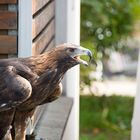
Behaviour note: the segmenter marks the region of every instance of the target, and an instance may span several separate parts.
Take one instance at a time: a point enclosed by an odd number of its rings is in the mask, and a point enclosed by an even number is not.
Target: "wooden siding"
[[[0,11],[0,29],[17,29],[17,13],[16,12],[4,11]]]
[[[54,47],[55,45],[55,39],[53,37],[51,41],[50,39],[50,42],[47,47],[48,48],[45,48],[44,52],[48,51]]]
[[[55,33],[54,28],[54,20],[52,20],[48,26],[36,40],[34,41],[33,46],[33,54],[39,54],[44,52],[44,48],[45,50],[51,42],[50,42],[54,37],[54,31]]]
[[[0,4],[13,4],[17,3],[17,0],[0,0]]]
[[[17,51],[17,46],[16,48],[17,42],[16,40],[17,40],[16,36],[4,35],[0,35],[0,54],[15,54]]]
[[[32,0],[32,43],[33,41],[32,49],[33,55],[39,54],[44,52],[48,49],[47,48],[51,49],[55,44],[55,0]],[[17,46],[17,30],[18,26],[17,23],[18,23],[17,19],[18,17],[17,10],[10,9],[10,5],[13,6],[13,5],[17,6],[17,0],[0,0],[0,56],[1,54],[0,58],[6,57],[7,58],[9,54],[17,54]]]
[[[33,19],[33,34],[32,32],[33,39],[42,31],[49,22],[54,16],[54,2],[51,3],[45,8],[44,9],[40,14]]]
[[[8,55],[15,54],[17,54],[17,12],[16,7],[14,11],[13,9],[13,5],[14,7],[18,6],[15,4],[17,4],[17,0],[0,0],[0,58],[8,58]],[[12,11],[10,7],[10,6],[12,6]]]
[[[43,8],[41,7],[43,7],[47,4],[49,4],[47,3],[51,0],[32,0],[32,6],[33,4],[32,10],[32,14],[34,14],[41,9]]]
[[[53,0],[33,0],[32,3],[33,4],[32,11],[33,18],[32,23],[32,34],[33,44],[32,49],[33,55],[41,54],[41,53],[45,52],[45,51],[49,46],[49,50],[52,47],[54,47],[55,37],[55,1]]]

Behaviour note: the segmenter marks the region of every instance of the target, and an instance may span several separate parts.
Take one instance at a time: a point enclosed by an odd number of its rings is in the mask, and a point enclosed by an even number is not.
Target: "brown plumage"
[[[27,58],[22,58],[8,59],[0,60],[0,75],[1,73],[0,80],[0,140],[4,138],[9,140],[13,138],[13,139],[18,140],[25,140],[25,130],[28,124],[28,119],[33,115],[36,108],[39,105],[50,102],[57,99],[62,93],[61,81],[63,77],[67,70],[74,66],[78,64],[82,64],[87,65],[86,61],[80,59],[79,55],[87,55],[91,57],[91,52],[87,49],[71,44],[63,44],[55,48],[50,51],[40,55]],[[10,129],[12,124],[12,130]],[[11,130],[12,132],[12,138],[11,135]]]

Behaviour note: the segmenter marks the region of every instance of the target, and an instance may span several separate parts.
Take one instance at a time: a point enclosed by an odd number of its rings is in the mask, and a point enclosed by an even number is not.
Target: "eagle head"
[[[78,64],[82,64],[88,66],[88,62],[84,60],[83,60],[79,57],[82,55],[87,55],[89,57],[89,61],[91,60],[92,56],[92,52],[90,50],[80,46],[73,44],[67,43],[63,43],[65,44],[62,44],[56,47],[52,52],[56,52],[54,53],[53,54],[54,58],[58,61],[59,61],[59,64],[67,66],[67,68],[70,68]]]
[[[92,52],[90,50],[77,45],[68,43],[64,43],[64,44],[59,45],[52,49],[48,51],[43,54],[36,56],[30,58],[30,62],[31,61],[34,63],[31,65],[36,66],[36,67],[37,68],[32,70],[39,75],[44,73],[47,70],[52,70],[57,69],[59,73],[64,73],[69,69],[75,66],[75,65],[82,64],[87,66],[88,64],[88,62],[80,58],[81,55],[87,55],[89,57],[89,61],[91,60],[92,56]],[[27,64],[29,61],[28,59],[28,61]]]

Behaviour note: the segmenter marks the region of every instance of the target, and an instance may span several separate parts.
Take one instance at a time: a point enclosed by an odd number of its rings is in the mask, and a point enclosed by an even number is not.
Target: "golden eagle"
[[[50,51],[43,54],[37,56],[33,56],[26,58],[22,58],[6,59],[0,60],[0,118],[0,140],[4,139],[11,140],[13,139],[18,140],[25,140],[25,131],[28,124],[28,120],[34,113],[36,107],[42,104],[50,102],[56,100],[61,94],[62,90],[61,85],[61,81],[66,71],[78,64],[88,65],[88,63],[80,58],[80,55],[88,55],[91,60],[92,55],[91,51],[82,47],[72,44],[65,43],[65,44],[60,45]]]

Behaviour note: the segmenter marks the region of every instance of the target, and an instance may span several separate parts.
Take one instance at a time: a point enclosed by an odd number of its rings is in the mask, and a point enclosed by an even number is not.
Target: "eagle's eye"
[[[70,52],[74,52],[76,50],[74,48],[70,48],[69,50]]]

